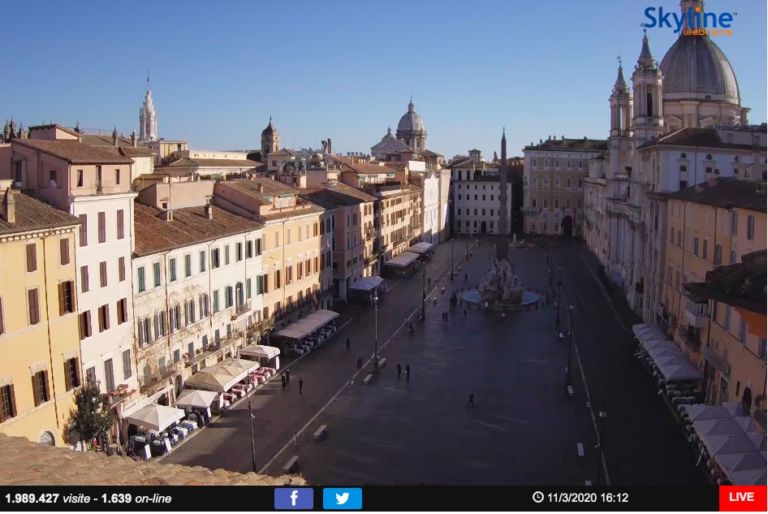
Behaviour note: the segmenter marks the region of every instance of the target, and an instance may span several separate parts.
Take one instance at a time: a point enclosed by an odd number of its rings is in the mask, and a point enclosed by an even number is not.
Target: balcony
[[[213,356],[218,360],[219,357],[223,357],[224,353],[235,346],[238,342],[242,345],[244,334],[238,331],[232,334],[231,336],[209,344],[204,349],[198,349],[195,355],[185,354],[185,366],[188,367],[201,362]]]
[[[123,402],[131,396],[135,391],[129,389],[127,384],[120,384],[115,390],[106,395],[107,399],[109,405],[113,407]]]
[[[720,371],[722,375],[726,377],[730,377],[731,366],[726,359],[721,356],[717,353],[710,347],[704,347],[702,352],[704,357],[709,363]]]
[[[167,384],[167,380],[172,378],[179,372],[178,367],[175,363],[162,369],[157,373],[149,377],[145,377],[140,382],[140,391],[142,395],[149,396],[163,389]]]
[[[234,307],[234,312],[231,318],[233,322],[245,314],[251,311],[252,307],[252,300],[248,300],[243,303]]]
[[[699,352],[701,348],[700,329],[688,326],[680,326],[677,331],[679,337],[686,345],[691,351]]]
[[[706,312],[707,308],[707,304],[703,303],[697,303],[690,301],[688,301],[684,311],[684,319],[690,326],[698,328],[704,327],[708,317]]]

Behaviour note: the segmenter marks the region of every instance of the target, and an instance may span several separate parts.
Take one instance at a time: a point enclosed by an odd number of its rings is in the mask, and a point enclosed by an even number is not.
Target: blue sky
[[[14,2],[3,5],[0,20],[4,64],[0,88],[0,121],[12,117],[26,125],[53,122],[109,130],[115,125],[126,134],[137,126],[146,73],[150,69],[161,138],[187,138],[195,149],[256,148],[270,114],[280,130],[284,147],[319,146],[320,140],[331,136],[337,151],[368,151],[404,113],[411,93],[428,130],[428,147],[449,157],[476,146],[489,156],[497,148],[502,126],[507,126],[510,155],[519,154],[523,145],[550,135],[606,137],[608,129],[608,98],[616,73],[616,56],[622,56],[628,79],[641,47],[643,12],[649,5],[677,11],[678,0],[604,0],[446,1],[440,0],[208,1],[117,1]],[[743,105],[751,108],[751,123],[766,121],[766,6],[764,0],[709,0],[706,10],[736,12],[733,36],[713,38],[732,62],[739,81]],[[669,29],[649,29],[652,52],[659,61],[677,36]]]

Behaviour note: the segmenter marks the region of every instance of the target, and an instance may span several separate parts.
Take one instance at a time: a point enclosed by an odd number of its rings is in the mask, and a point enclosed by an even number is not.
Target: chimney
[[[10,186],[10,181],[6,181],[4,180],[0,186],[1,189],[6,187],[3,202],[3,210],[2,208],[3,217],[7,223],[14,224],[16,220],[15,217],[15,204],[16,202],[14,193]]]
[[[213,211],[211,203],[210,202],[206,203],[205,208],[204,208],[207,219],[212,220],[213,218]]]
[[[133,130],[131,134],[131,143],[133,147],[136,147],[137,145],[137,139],[135,130]]]
[[[161,218],[165,221],[173,221],[173,211],[169,209],[165,209],[161,214]]]
[[[113,144],[114,146],[118,146],[118,134],[115,126],[113,130],[112,135]]]

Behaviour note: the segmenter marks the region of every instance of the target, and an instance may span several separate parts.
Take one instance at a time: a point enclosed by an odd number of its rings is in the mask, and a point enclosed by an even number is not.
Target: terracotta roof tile
[[[194,158],[180,158],[168,164],[167,167],[209,167],[246,167],[256,168],[263,165],[259,162],[246,159],[216,159]]]
[[[765,183],[738,179],[729,177],[718,177],[694,186],[688,187],[675,192],[667,193],[658,193],[657,196],[664,198],[684,201],[724,208],[737,207],[766,213],[766,190]]]
[[[25,193],[15,190],[10,190],[15,200],[15,222],[11,224],[6,221],[2,209],[0,209],[0,235],[10,234],[50,228],[77,225],[81,224],[77,218],[64,211],[55,208]],[[2,200],[7,192],[0,196],[0,206]]]
[[[173,221],[166,221],[160,218],[161,210],[135,201],[135,256],[142,256],[211,240],[227,236],[251,231],[259,229],[262,225],[255,221],[229,212],[216,206],[212,206],[214,219],[210,220],[205,216],[204,207],[193,207],[173,210]]]
[[[62,159],[71,164],[99,164],[103,163],[112,164],[132,164],[131,158],[119,155],[115,150],[111,150],[97,146],[84,144],[73,140],[48,140],[14,139],[13,143],[39,150]]]

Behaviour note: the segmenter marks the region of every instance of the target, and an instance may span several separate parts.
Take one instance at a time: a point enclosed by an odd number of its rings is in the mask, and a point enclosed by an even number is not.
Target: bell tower
[[[617,77],[609,100],[611,113],[609,147],[610,156],[609,179],[622,174],[629,161],[631,153],[632,131],[632,97],[624,78],[621,59],[619,59]]]
[[[632,76],[633,88],[633,126],[635,142],[637,146],[661,135],[663,131],[662,73],[651,53],[647,34],[644,30],[643,43],[641,53],[635,66],[635,70]]]

